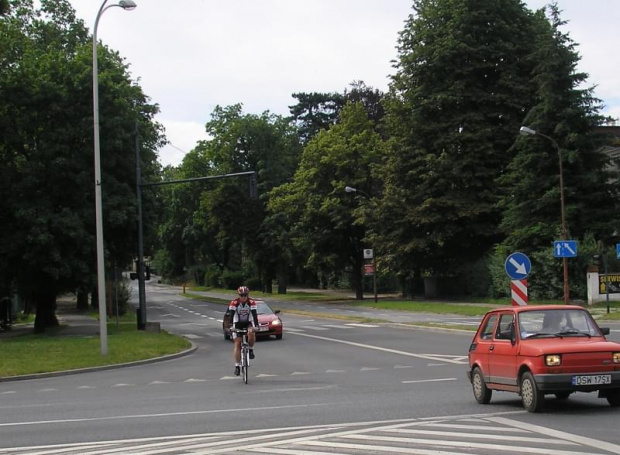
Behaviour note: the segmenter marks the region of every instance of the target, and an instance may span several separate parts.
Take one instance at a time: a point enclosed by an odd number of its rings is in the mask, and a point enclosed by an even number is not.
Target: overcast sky
[[[291,94],[297,92],[343,92],[353,80],[362,80],[369,86],[385,91],[389,81],[388,76],[394,73],[391,61],[395,59],[398,34],[411,11],[411,0],[134,0],[139,5],[133,12],[111,7],[100,19],[97,38],[126,58],[132,76],[161,111],[156,120],[164,125],[170,145],[159,151],[162,165],[179,165],[185,153],[195,146],[197,141],[206,138],[204,127],[216,105],[226,106],[242,102],[245,113],[259,114],[267,110],[275,114],[288,115],[290,105],[296,104]],[[569,22],[564,29],[579,46],[578,50],[582,58],[579,69],[590,74],[589,85],[597,85],[595,94],[606,106],[604,113],[620,119],[620,54],[617,50],[620,37],[620,0],[558,0],[563,19]],[[91,31],[102,0],[70,0],[79,18],[83,19]],[[526,0],[529,9],[539,9],[549,2],[544,0]],[[107,4],[116,4],[119,0],[108,0]]]

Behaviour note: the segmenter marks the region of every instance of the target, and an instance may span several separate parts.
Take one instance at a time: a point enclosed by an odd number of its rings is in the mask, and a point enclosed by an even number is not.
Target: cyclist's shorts
[[[248,321],[244,322],[237,322],[234,324],[234,328],[239,329],[246,329],[251,326],[251,323]],[[231,333],[233,340],[237,338],[238,336],[239,335],[235,332],[233,332]]]

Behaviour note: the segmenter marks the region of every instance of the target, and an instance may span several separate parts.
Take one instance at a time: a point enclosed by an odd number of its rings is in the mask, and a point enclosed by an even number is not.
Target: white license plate
[[[607,384],[611,384],[611,377],[612,376],[609,374],[604,375],[572,376],[572,385],[592,385]]]
[[[270,330],[269,329],[269,327],[259,327],[258,326],[257,331],[261,332]]]

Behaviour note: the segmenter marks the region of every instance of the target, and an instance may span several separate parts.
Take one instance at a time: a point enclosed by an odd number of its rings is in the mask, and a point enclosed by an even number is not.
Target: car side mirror
[[[275,310],[274,312],[275,314],[279,314],[280,312],[279,308],[278,310]]]
[[[610,333],[610,328],[608,327],[601,327],[600,329],[604,336],[605,335],[609,335]]]

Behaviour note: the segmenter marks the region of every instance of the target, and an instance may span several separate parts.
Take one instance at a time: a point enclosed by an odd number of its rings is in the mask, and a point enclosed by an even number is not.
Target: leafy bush
[[[223,287],[227,289],[236,290],[240,286],[244,284],[244,275],[242,271],[235,271],[227,269],[222,273],[221,278]]]
[[[128,303],[131,296],[132,288],[129,280],[125,278],[112,282],[112,292],[109,297],[111,301],[112,305],[112,310],[116,315],[116,306],[118,306],[118,314],[121,316],[126,314],[128,307]]]
[[[214,287],[218,287],[218,288],[223,286],[222,279],[222,273],[221,269],[217,266],[212,264],[212,265],[207,266],[204,276],[204,281],[206,286]]]

